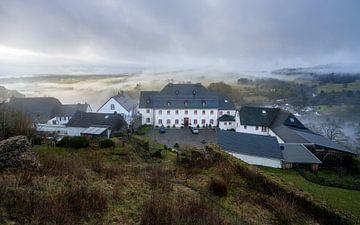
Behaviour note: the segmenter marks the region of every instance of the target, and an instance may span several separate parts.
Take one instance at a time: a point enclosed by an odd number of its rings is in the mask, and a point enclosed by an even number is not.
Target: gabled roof
[[[109,127],[112,131],[116,131],[121,129],[122,128],[126,127],[126,123],[122,116],[119,114],[96,113],[94,113],[77,111],[67,124],[67,127],[80,127],[84,128],[95,127]]]
[[[56,107],[54,109],[51,116],[53,119],[53,117],[68,116],[70,117],[74,115],[76,111],[81,111],[86,112],[89,106],[90,105],[86,103],[84,104],[77,103],[79,104],[67,104]]]
[[[267,158],[283,159],[283,156],[276,138],[271,136],[258,135],[238,132],[226,131],[221,130],[218,134],[218,144],[221,149],[234,153],[244,154],[249,155]]]
[[[9,103],[8,104],[9,108],[15,110],[20,111],[28,115],[28,116],[32,118],[33,122],[40,123],[44,123],[51,119],[55,108],[61,107],[62,105],[60,101],[56,98],[50,97],[31,97],[27,98],[11,98]]]
[[[244,107],[243,107],[239,110],[240,120],[241,125],[258,126],[268,126],[272,123],[280,109],[276,108],[255,107],[246,106]]]
[[[175,84],[169,83],[159,92],[141,92],[140,101],[140,108],[150,108],[171,109],[194,108],[198,109],[207,108],[230,109],[234,109],[234,104],[226,97],[213,92],[208,89],[201,84]]]
[[[111,97],[110,99],[112,98],[116,101],[128,111],[130,111],[137,107],[138,103],[137,100],[128,95],[128,94],[124,92],[120,92],[116,95]]]
[[[307,145],[314,145],[320,147],[336,150],[349,153],[356,154],[356,153],[332,141],[325,137],[310,130],[303,125],[292,113],[280,109],[277,116],[274,120],[270,127],[270,129],[274,132],[286,143],[299,143]]]
[[[222,115],[222,116],[218,118],[218,121],[235,121],[235,117],[227,114],[226,114]]]
[[[139,108],[153,108],[154,96],[158,94],[160,92],[154,91],[143,91],[140,93],[140,97]]]
[[[280,146],[284,159],[285,162],[292,163],[300,163],[305,164],[303,163],[314,164],[321,164],[322,162],[312,153],[302,144],[290,143],[281,143]]]

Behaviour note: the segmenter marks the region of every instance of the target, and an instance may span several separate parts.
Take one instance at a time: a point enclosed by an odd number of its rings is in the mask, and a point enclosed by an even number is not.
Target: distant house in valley
[[[122,115],[114,113],[109,114],[105,113],[97,113],[85,112],[77,111],[67,124],[66,127],[67,135],[72,136],[79,136],[83,135],[88,136],[93,136],[100,137],[98,136],[108,137],[115,132],[122,131],[127,129],[127,124]]]
[[[116,113],[122,115],[129,125],[132,121],[133,120],[137,113],[138,104],[138,100],[132,97],[128,94],[122,91],[118,93],[118,94],[111,97],[96,111],[99,113]]]
[[[213,127],[217,126],[218,118],[225,114],[235,116],[235,108],[233,103],[229,98],[209,90],[201,84],[177,84],[169,83],[160,92],[148,91],[144,91],[140,93],[139,112],[142,117],[142,124],[145,124],[157,126],[180,127],[196,126],[203,127]]]

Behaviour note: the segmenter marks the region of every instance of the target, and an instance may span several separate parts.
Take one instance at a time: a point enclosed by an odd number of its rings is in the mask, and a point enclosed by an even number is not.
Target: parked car
[[[191,127],[191,130],[192,134],[199,134],[199,132],[198,128],[194,127]]]
[[[160,133],[166,133],[166,130],[164,126],[161,126],[159,130]]]

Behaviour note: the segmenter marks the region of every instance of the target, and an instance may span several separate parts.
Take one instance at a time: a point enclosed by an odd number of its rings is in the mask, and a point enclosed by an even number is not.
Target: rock
[[[32,168],[36,168],[40,166],[40,164],[31,148],[31,144],[30,143],[25,136],[17,136],[6,139],[0,142],[0,167],[7,167]]]

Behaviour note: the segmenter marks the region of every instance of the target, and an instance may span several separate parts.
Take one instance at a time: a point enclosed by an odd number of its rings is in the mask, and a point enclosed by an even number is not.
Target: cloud
[[[360,57],[360,2],[356,0],[340,1],[330,0],[325,2],[306,0],[295,1],[281,0],[201,0],[197,1],[185,0],[156,0],[152,1],[142,0],[127,1],[123,0],[106,0],[102,1],[92,0],[55,0],[51,1],[31,0],[2,0],[0,4],[0,60],[1,72],[54,73],[68,72],[70,68],[85,68],[89,71],[106,71],[113,72],[131,68],[207,68],[212,67],[229,70],[274,68],[284,66],[310,65],[337,62],[352,62]]]

